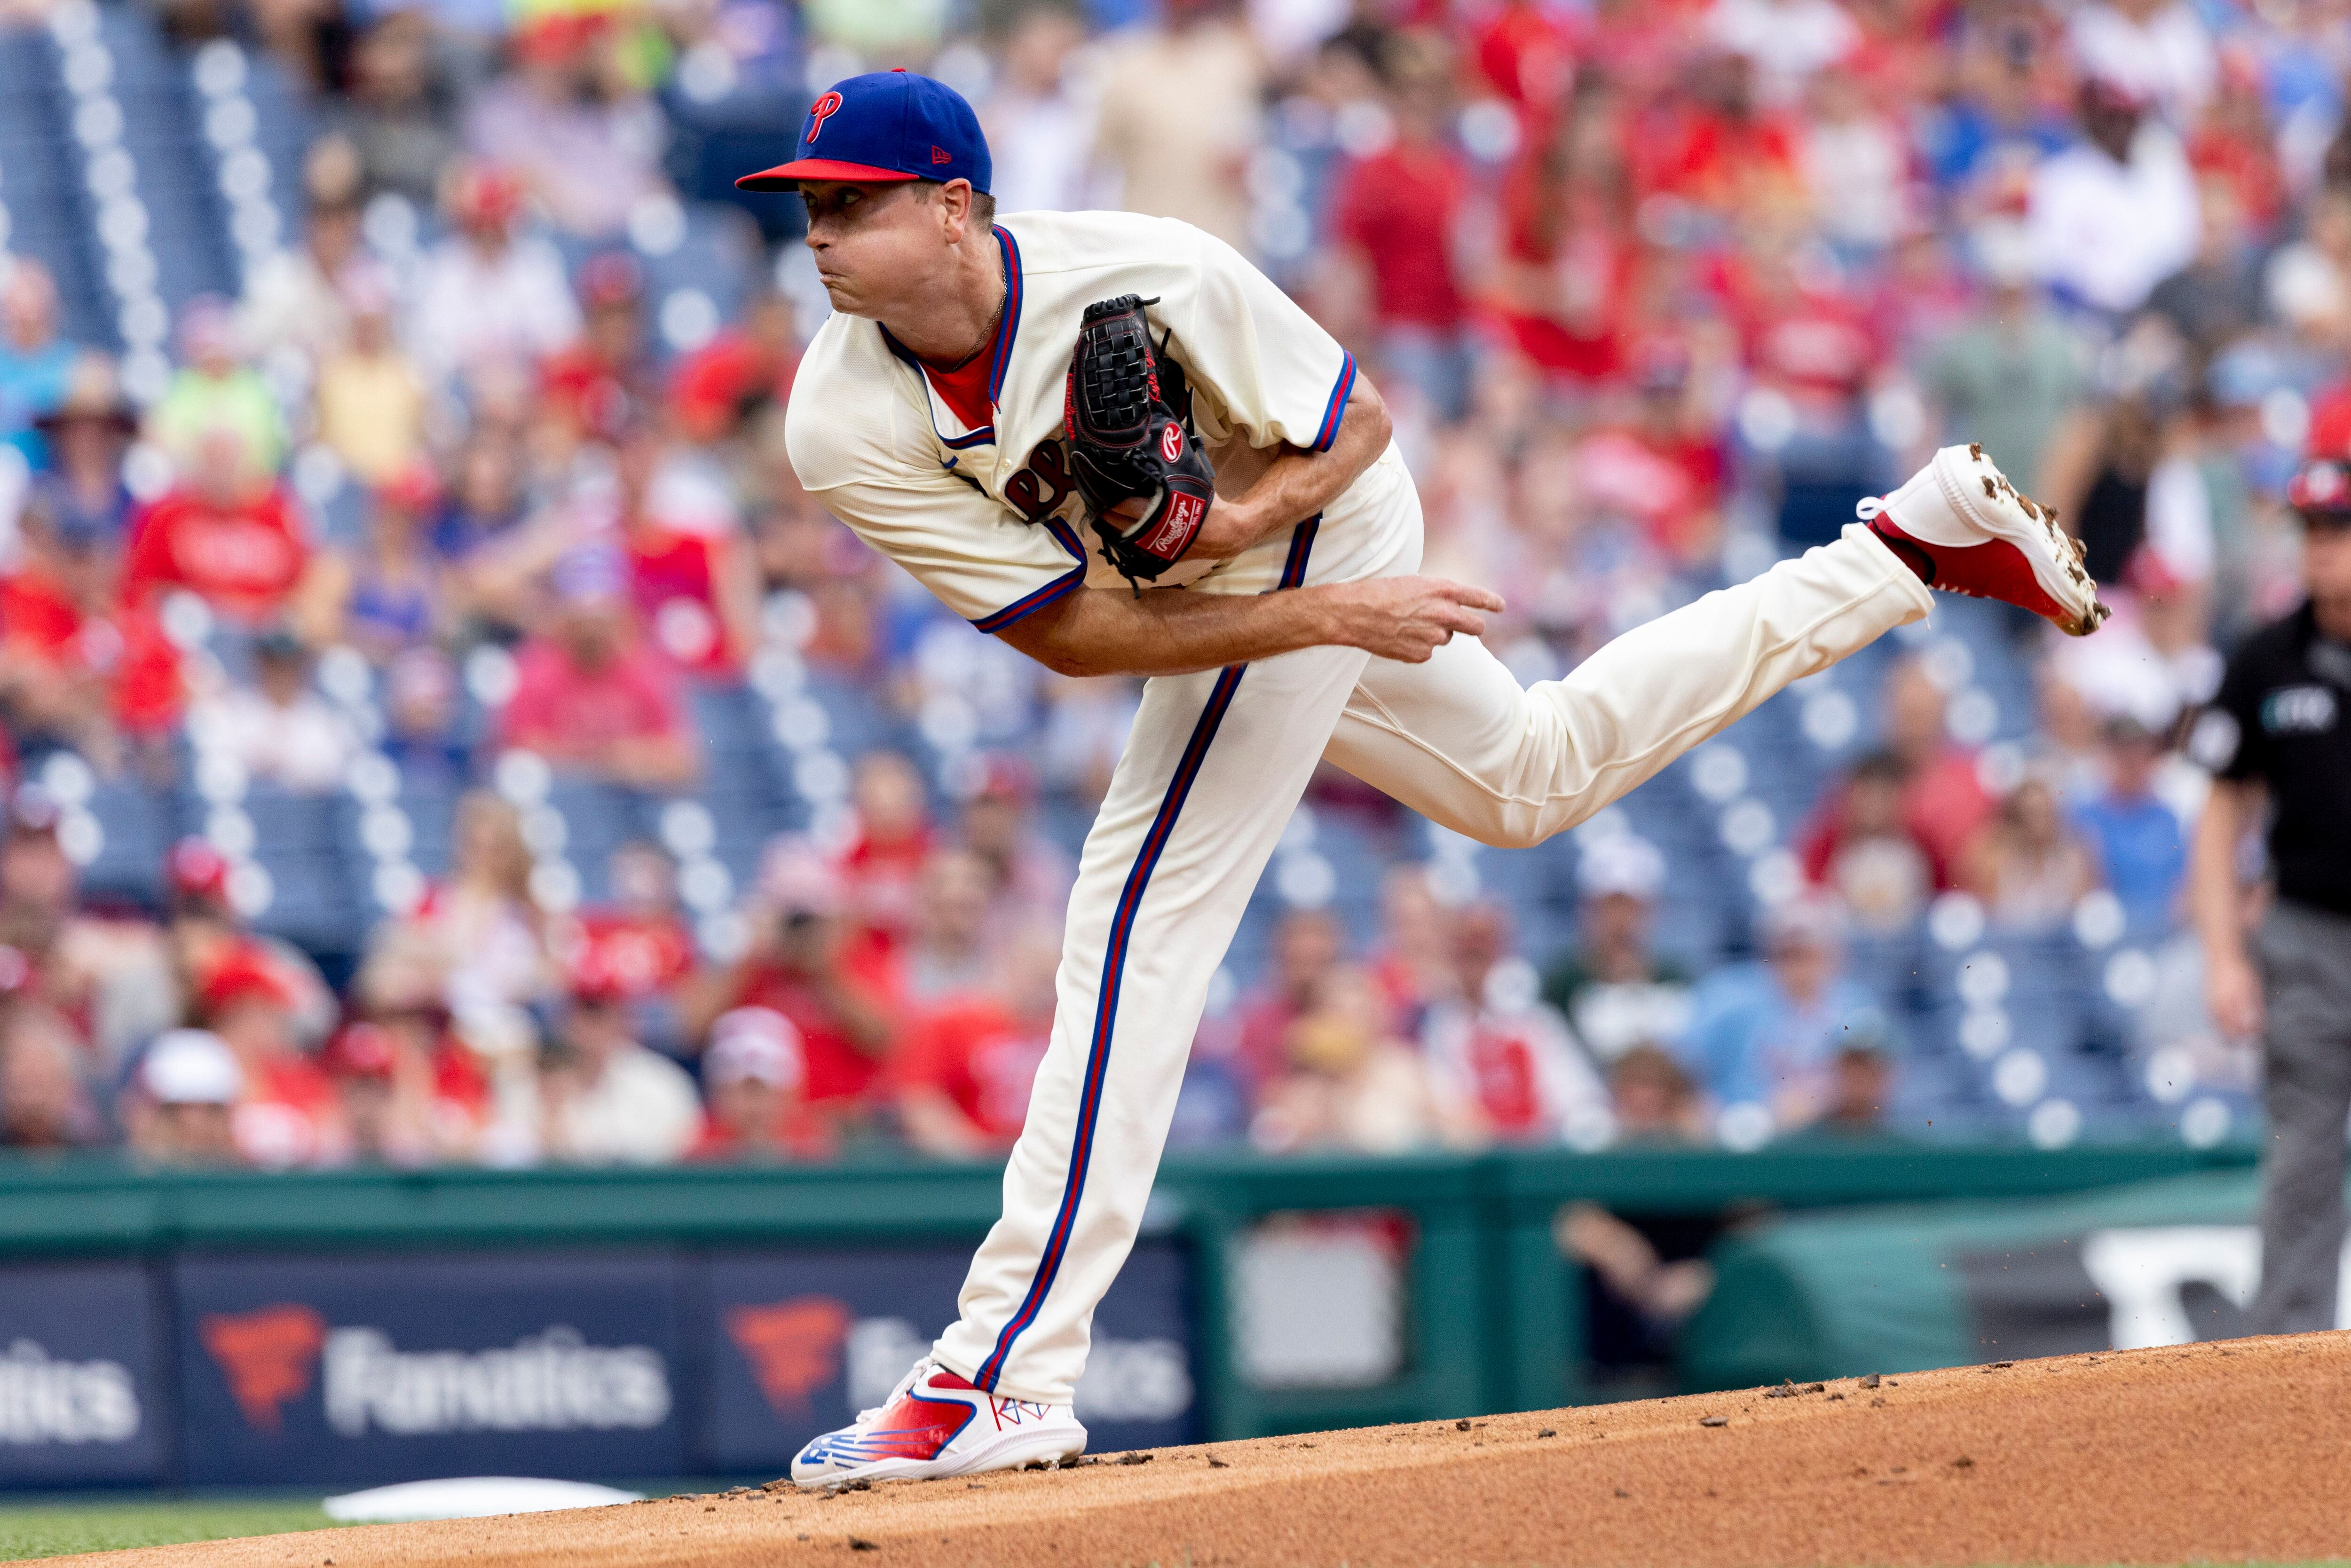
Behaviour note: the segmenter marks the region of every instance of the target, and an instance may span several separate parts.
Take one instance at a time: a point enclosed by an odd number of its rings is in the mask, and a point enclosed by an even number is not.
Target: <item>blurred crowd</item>
[[[1463,874],[1464,855],[1343,777],[1318,779],[1308,811],[1347,824],[1354,902],[1289,867],[1217,983],[1176,1119],[1177,1144],[1364,1150],[1926,1134],[1899,1114],[1913,1048],[1880,960],[1928,928],[2143,945],[2163,974],[2195,964],[2178,904],[2203,779],[2178,748],[2233,638],[2295,601],[2295,537],[2278,496],[2305,444],[2351,449],[2351,132],[2343,114],[2351,16],[2337,0],[162,0],[151,15],[179,58],[231,43],[293,85],[308,138],[286,238],[242,250],[241,292],[181,301],[164,339],[73,329],[52,272],[18,254],[0,279],[0,703],[11,791],[0,883],[0,1142],[255,1165],[831,1158],[867,1148],[980,1156],[1009,1146],[1050,1030],[1060,915],[1080,833],[1134,711],[1134,683],[1056,678],[969,631],[808,502],[780,441],[798,351],[823,313],[790,198],[734,198],[725,177],[780,157],[810,93],[859,68],[925,68],[972,97],[992,143],[1001,210],[1113,205],[1185,218],[1238,245],[1352,346],[1389,402],[1427,511],[1427,570],[1510,589],[1491,642],[1528,680],[1565,669],[1618,631],[1825,538],[1944,441],[1974,441],[2077,530],[2116,615],[2080,645],[1994,616],[1972,644],[1907,644],[1807,732],[1827,763],[1740,854],[1718,936],[1679,921],[1676,848],[1613,817],[1558,846],[1546,908]],[[276,923],[252,873],[278,823],[183,810],[138,897],[90,887],[92,791],[217,804],[271,800],[446,799],[446,852],[381,852],[365,930],[338,945]],[[742,696],[800,760],[737,880],[678,835],[641,831],[554,875],[548,779],[738,818],[705,716]],[[2169,1009],[2164,1072],[2243,1086],[2190,992]],[[729,268],[727,290],[657,288],[650,268],[689,220]],[[874,742],[841,755],[785,733],[807,688]],[[2026,698],[1992,713],[1965,659],[2016,671]],[[2107,988],[2137,1007],[2175,991],[2107,970]],[[16,27],[60,29],[59,12],[19,3]]]

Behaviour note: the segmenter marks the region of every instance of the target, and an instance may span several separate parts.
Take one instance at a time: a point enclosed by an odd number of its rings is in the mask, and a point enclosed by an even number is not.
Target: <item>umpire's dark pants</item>
[[[2282,899],[2264,923],[2255,942],[2265,988],[2265,1096],[2268,1127],[2262,1213],[2262,1279],[2249,1326],[2259,1334],[2335,1329],[2346,1222],[2345,1192],[2346,1116],[2351,1116],[2351,918]]]

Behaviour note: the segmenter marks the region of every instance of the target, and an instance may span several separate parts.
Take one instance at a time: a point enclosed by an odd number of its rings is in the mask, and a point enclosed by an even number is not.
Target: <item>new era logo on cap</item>
[[[991,160],[976,115],[962,96],[940,81],[911,72],[893,69],[843,79],[813,100],[801,130],[794,160],[737,180],[737,187],[750,191],[789,191],[804,179],[888,183],[922,178],[941,183],[959,178],[968,181],[976,193],[988,193],[992,172]]]

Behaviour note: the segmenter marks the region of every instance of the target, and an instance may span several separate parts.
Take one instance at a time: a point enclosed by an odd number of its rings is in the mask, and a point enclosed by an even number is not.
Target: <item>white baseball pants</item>
[[[960,1315],[934,1350],[940,1364],[1005,1397],[1067,1404],[1087,1357],[1092,1311],[1127,1258],[1146,1204],[1206,996],[1258,880],[1321,757],[1449,828],[1492,846],[1530,846],[1591,816],[1784,687],[1929,612],[1931,596],[1907,566],[1857,525],[1841,539],[1625,633],[1559,680],[1524,688],[1478,639],[1458,637],[1422,665],[1372,660],[1364,652],[1324,646],[1217,672],[1150,680],[1130,741],[1085,845],[1068,913],[1054,1033],[1005,1176],[1005,1210],[975,1258],[959,1299]],[[1414,524],[1383,559],[1316,559],[1313,522],[1299,526],[1282,585],[1414,570],[1420,551],[1416,497]]]

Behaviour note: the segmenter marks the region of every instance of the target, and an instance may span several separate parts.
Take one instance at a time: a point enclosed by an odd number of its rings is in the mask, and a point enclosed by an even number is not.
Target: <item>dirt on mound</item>
[[[110,1568],[373,1568],[396,1564],[745,1565],[845,1560],[895,1564],[1353,1564],[1715,1565],[2106,1563],[2350,1557],[2351,1334],[2321,1334],[2072,1357],[1629,1404],[1107,1456],[1071,1470],[883,1485],[831,1497],[757,1490],[551,1514],[346,1530],[71,1559]]]

